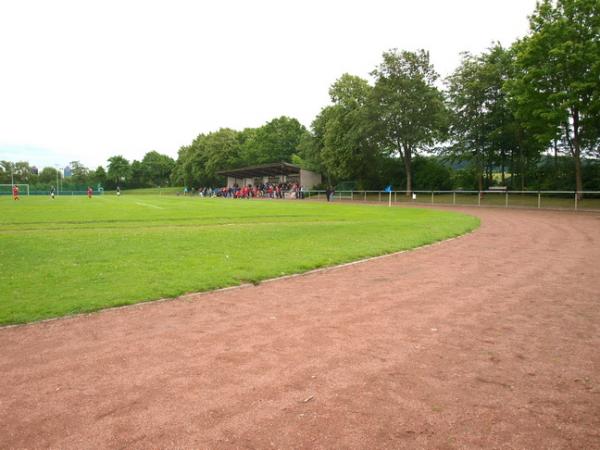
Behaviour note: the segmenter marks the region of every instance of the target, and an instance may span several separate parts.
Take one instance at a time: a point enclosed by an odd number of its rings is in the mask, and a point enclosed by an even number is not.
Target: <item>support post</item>
[[[505,194],[505,207],[508,208],[508,190]]]
[[[389,199],[388,206],[391,207],[392,205],[392,193],[390,190],[389,195]]]
[[[541,194],[542,193],[538,192],[538,206],[537,206],[539,210],[541,207]]]
[[[381,192],[378,192],[378,193],[379,200],[377,201],[381,202]]]
[[[457,192],[453,191],[453,205],[456,205],[456,193]]]

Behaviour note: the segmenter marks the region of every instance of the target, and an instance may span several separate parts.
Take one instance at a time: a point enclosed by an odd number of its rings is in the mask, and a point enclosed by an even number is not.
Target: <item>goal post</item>
[[[14,185],[12,184],[0,184],[0,195],[12,195],[12,189]],[[25,195],[29,196],[30,194],[29,184],[15,183],[16,186],[18,186],[20,195]]]

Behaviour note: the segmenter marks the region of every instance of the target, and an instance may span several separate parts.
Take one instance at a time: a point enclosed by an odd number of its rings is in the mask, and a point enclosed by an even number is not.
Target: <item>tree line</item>
[[[217,173],[222,170],[278,161],[290,162],[324,174],[327,185],[345,182],[348,187],[360,189],[379,189],[390,184],[399,190],[464,188],[482,190],[496,184],[515,189],[600,190],[600,0],[544,0],[539,2],[530,18],[530,33],[507,48],[496,42],[480,54],[463,53],[459,66],[443,81],[435,70],[426,50],[410,51],[394,49],[384,52],[380,64],[373,69],[368,80],[351,74],[342,74],[329,88],[331,103],[323,108],[307,129],[294,118],[278,117],[257,128],[248,128],[240,131],[227,128],[201,134],[188,145],[179,149],[177,161],[152,151],[140,161],[129,162],[119,155],[109,158],[107,171],[100,167],[86,174],[90,179],[112,185],[135,187],[160,185],[217,186],[225,182]]]

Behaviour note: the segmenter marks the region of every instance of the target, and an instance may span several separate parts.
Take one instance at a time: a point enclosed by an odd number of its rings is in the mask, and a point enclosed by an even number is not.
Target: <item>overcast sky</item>
[[[316,0],[127,1],[0,0],[0,160],[26,160],[39,167],[63,165],[75,159],[92,168],[106,164],[106,157],[120,154],[131,160],[141,159],[147,151],[156,150],[176,158],[178,147],[189,144],[198,134],[226,127],[237,129],[259,126],[280,115],[294,117],[308,127],[321,108],[329,104],[328,87],[345,72],[364,77],[380,62],[382,52],[392,48],[429,50],[436,69],[443,77],[449,75],[459,63],[461,51],[482,52],[495,40],[507,46],[528,32],[528,16],[533,12],[536,0],[352,0],[338,1]]]

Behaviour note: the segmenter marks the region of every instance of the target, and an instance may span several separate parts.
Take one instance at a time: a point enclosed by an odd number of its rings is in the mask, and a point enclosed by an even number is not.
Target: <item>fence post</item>
[[[389,191],[389,199],[388,206],[391,207],[392,205],[392,193],[393,192]]]
[[[542,208],[541,207],[541,194],[542,193],[538,192],[538,209]]]
[[[457,192],[453,191],[453,205],[456,205],[456,193]]]
[[[353,201],[353,195],[354,191],[351,191],[351,201]]]
[[[480,190],[478,193],[478,206],[481,206],[481,196],[482,194]]]
[[[379,199],[378,201],[381,202],[381,192],[378,193]]]
[[[431,194],[431,204],[434,204],[434,191],[432,191]]]
[[[506,191],[505,196],[505,207],[508,208],[508,191]]]
[[[364,200],[366,203],[367,199],[367,193],[368,192],[364,191]]]
[[[576,190],[575,193],[575,212],[578,208],[578,194]]]
[[[394,191],[394,203],[397,203],[397,193],[398,192]]]

